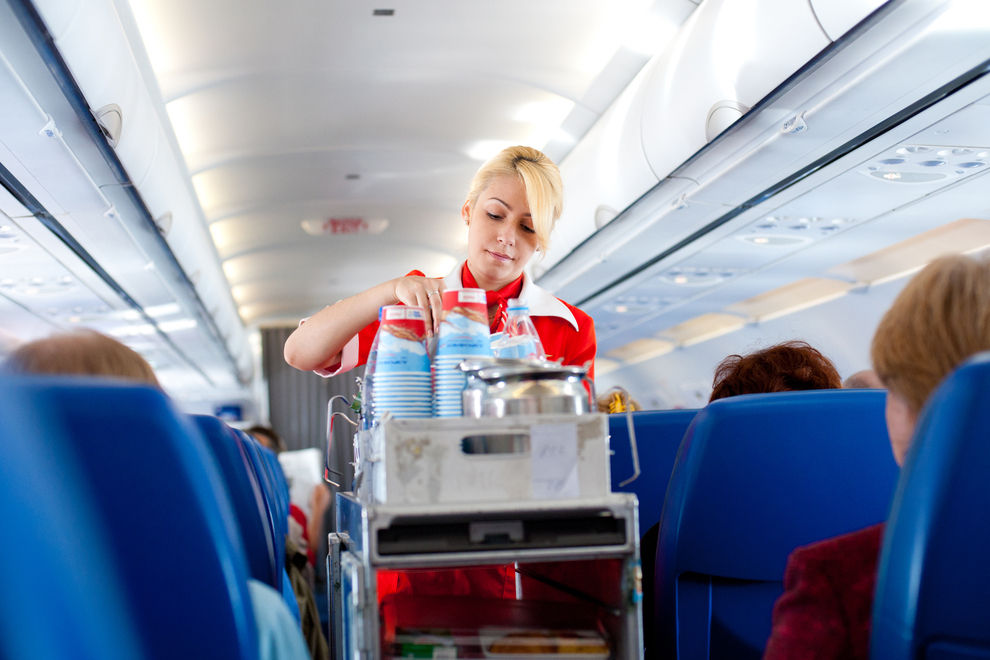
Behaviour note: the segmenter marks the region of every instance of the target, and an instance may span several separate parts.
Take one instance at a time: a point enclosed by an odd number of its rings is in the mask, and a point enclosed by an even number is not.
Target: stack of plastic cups
[[[434,416],[439,417],[458,417],[463,415],[462,393],[466,385],[466,374],[457,367],[465,359],[491,356],[490,341],[485,291],[481,289],[457,289],[443,291],[443,319],[438,333],[434,361]]]
[[[374,415],[378,420],[387,412],[398,418],[427,418],[432,416],[431,368],[425,340],[425,316],[423,308],[393,305],[382,308],[382,318],[377,340],[377,352],[374,378],[372,383]]]

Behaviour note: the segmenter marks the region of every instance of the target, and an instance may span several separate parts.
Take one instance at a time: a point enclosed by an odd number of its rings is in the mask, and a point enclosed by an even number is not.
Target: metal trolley
[[[637,502],[635,495],[609,492],[607,421],[603,415],[548,415],[482,419],[385,420],[381,426],[358,434],[359,469],[354,491],[337,494],[337,531],[331,534],[328,562],[331,618],[331,651],[335,659],[407,657],[527,657],[640,658],[642,653],[641,588]],[[604,647],[575,649],[562,642],[559,647],[511,653],[494,645],[515,631],[595,631]],[[503,571],[514,580],[515,593],[499,599],[461,591],[443,592],[444,578],[478,570]],[[439,578],[425,595],[413,588],[386,596],[378,588],[390,579],[416,580],[426,569]],[[431,639],[445,633],[444,643],[431,646],[416,638],[400,644],[404,633],[411,630]],[[464,478],[465,474],[486,474],[489,480]]]

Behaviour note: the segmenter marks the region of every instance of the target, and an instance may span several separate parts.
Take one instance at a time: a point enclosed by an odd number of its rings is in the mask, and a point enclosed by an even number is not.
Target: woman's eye
[[[488,217],[493,220],[500,220],[501,216],[494,214],[490,212],[487,212]]]
[[[527,225],[521,225],[521,228],[526,232],[531,234],[535,234],[535,230],[534,228]]]

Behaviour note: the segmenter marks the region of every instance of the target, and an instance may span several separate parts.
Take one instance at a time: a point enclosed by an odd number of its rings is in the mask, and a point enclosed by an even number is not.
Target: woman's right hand
[[[431,336],[438,331],[442,315],[442,294],[445,289],[442,279],[413,276],[407,276],[395,279],[394,293],[396,300],[408,306],[416,306],[425,310],[427,334]]]

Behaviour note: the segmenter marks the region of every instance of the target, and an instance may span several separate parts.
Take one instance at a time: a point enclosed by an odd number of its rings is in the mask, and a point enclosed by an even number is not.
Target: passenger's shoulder
[[[795,563],[828,562],[851,564],[857,564],[875,562],[880,550],[883,534],[884,526],[883,523],[821,541],[796,549],[792,555],[792,559]]]

